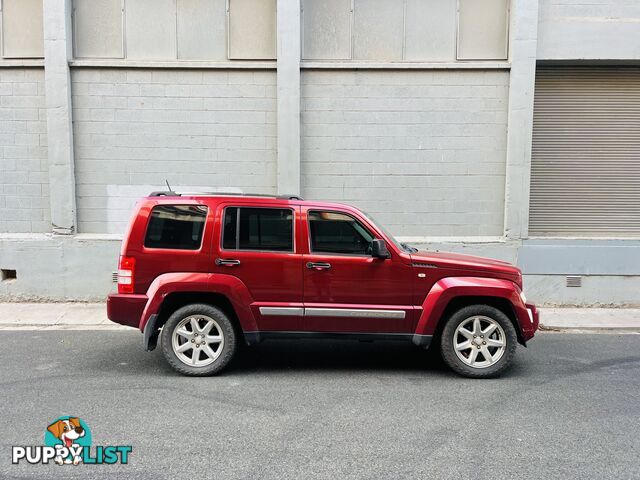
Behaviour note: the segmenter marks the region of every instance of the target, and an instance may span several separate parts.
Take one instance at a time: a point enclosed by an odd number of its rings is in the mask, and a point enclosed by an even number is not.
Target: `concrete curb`
[[[0,330],[118,330],[135,331],[134,328],[118,325],[107,319],[105,303],[0,303]],[[597,333],[640,333],[640,308],[540,308],[541,330],[550,332]]]
[[[640,333],[640,309],[634,308],[541,308],[540,313],[541,330],[552,331],[567,331],[589,333]]]
[[[135,331],[135,329],[113,323],[106,317],[106,307],[104,303],[0,303],[0,330],[126,330]]]
[[[102,325],[98,324],[94,325],[65,325],[61,324],[46,326],[48,325],[26,324],[18,325],[12,324],[0,323],[0,331],[59,331],[63,330],[72,331],[80,331],[84,330],[97,331],[120,331],[137,332],[134,328],[113,324],[115,325]]]

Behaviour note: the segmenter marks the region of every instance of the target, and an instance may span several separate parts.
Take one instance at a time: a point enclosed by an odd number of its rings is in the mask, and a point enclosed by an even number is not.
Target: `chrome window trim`
[[[146,219],[145,231],[142,240],[142,247],[143,251],[149,250],[153,251],[170,252],[185,252],[189,254],[202,251],[206,234],[207,224],[209,217],[210,210],[209,205],[197,203],[198,204],[190,203],[157,203],[152,206]],[[153,212],[156,208],[163,207],[195,207],[205,208],[205,213],[202,234],[199,247],[195,249],[160,247],[150,247],[146,245],[147,236],[151,221]]]
[[[348,212],[332,209],[312,208],[308,208],[306,212],[306,218],[308,237],[307,239],[309,252],[310,255],[327,256],[340,256],[349,257],[372,258],[371,255],[365,254],[332,252],[328,251],[318,251],[312,249],[312,239],[309,215],[311,213],[319,212],[336,213],[350,217],[357,223],[375,239],[379,238],[371,230],[371,229],[364,225],[362,221],[350,213]]]
[[[295,208],[289,207],[254,205],[242,205],[231,204],[222,206],[222,218],[220,224],[219,252],[238,252],[261,253],[271,253],[292,254],[296,254],[296,221],[297,221]],[[276,210],[290,210],[292,213],[292,250],[277,250],[239,249],[239,231],[240,209],[242,208],[257,208]],[[226,210],[229,208],[237,208],[236,227],[237,236],[236,241],[236,248],[232,249],[225,249],[223,244],[224,240],[224,221],[226,214]]]

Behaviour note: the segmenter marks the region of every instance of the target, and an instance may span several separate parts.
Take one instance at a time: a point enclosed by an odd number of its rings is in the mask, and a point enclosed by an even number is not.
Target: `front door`
[[[302,316],[302,256],[296,252],[296,212],[300,210],[298,206],[284,207],[245,205],[235,203],[221,205],[217,214],[223,218],[216,223],[220,228],[218,249],[214,249],[214,273],[233,275],[240,279],[247,287],[253,299],[252,310],[261,331],[300,331]]]
[[[385,259],[371,257],[371,240],[381,237],[365,219],[352,212],[318,209],[303,207],[302,216],[309,240],[308,253],[303,255],[304,297],[305,314],[303,322],[305,331],[365,333],[412,333],[412,326],[416,312],[412,305],[412,287],[413,273],[409,258],[389,247],[391,258]]]

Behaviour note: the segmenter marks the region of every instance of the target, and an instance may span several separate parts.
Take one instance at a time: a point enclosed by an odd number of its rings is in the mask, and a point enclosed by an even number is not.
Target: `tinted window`
[[[311,248],[313,252],[320,252],[365,255],[370,254],[370,244],[374,237],[371,233],[352,217],[345,214],[333,212],[324,212],[312,211],[308,215],[311,238]]]
[[[223,248],[228,250],[237,248],[237,217],[238,207],[227,207],[225,211],[223,227]]]
[[[279,251],[293,252],[293,212],[289,209],[251,208],[228,207],[225,211],[223,238],[223,249]]]
[[[189,250],[198,250],[201,245],[207,211],[207,207],[186,205],[164,205],[154,207],[151,213],[147,229],[144,245],[149,248],[184,249]]]

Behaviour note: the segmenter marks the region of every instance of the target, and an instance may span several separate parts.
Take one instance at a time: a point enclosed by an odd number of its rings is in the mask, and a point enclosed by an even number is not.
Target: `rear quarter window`
[[[160,205],[153,208],[149,218],[144,242],[144,246],[148,248],[155,248],[185,250],[197,250],[201,247],[207,211],[207,207],[196,205]]]

